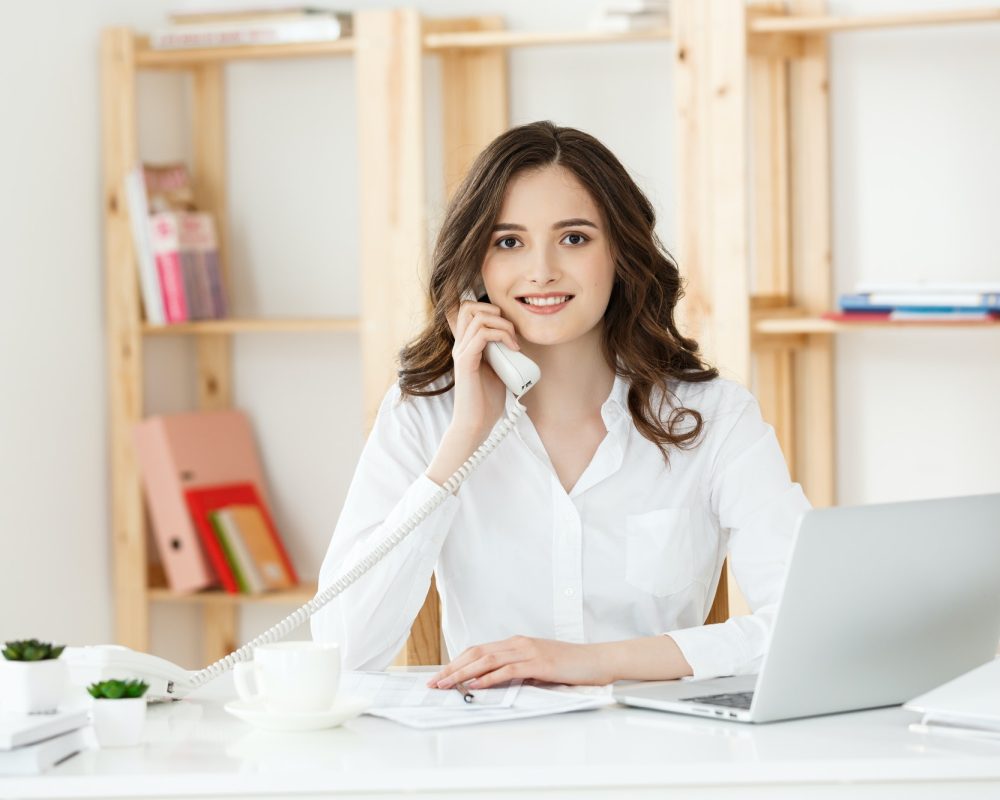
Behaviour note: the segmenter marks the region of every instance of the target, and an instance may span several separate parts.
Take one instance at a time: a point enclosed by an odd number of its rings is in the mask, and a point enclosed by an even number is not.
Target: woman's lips
[[[571,297],[567,300],[557,304],[551,304],[538,306],[529,304],[519,300],[519,304],[527,311],[534,314],[544,315],[557,313],[568,305],[573,298]]]

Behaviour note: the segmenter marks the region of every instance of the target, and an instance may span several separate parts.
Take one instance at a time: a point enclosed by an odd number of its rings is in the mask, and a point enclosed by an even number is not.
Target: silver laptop
[[[758,723],[900,704],[994,658],[1000,639],[1000,494],[809,511],[800,521],[767,651],[758,674],[723,678],[622,684],[615,687],[614,698],[626,705],[747,722]]]

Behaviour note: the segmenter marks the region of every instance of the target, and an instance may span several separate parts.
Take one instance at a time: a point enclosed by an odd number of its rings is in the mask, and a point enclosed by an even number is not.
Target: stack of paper
[[[371,698],[371,705],[366,713],[417,728],[439,728],[525,718],[574,711],[592,709],[614,704],[609,687],[566,687],[525,685],[518,680],[501,687],[474,690],[474,702],[466,703],[461,694],[453,689],[433,689],[426,687],[427,673],[349,672],[342,677],[342,691]]]

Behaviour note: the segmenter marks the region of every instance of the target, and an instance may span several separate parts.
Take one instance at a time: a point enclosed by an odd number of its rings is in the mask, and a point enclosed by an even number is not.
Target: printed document
[[[428,672],[348,672],[342,676],[343,692],[372,698],[372,704],[365,713],[395,721],[412,727],[424,729],[449,727],[526,718],[573,711],[593,709],[615,704],[610,687],[572,687],[549,684],[537,685],[514,680],[510,685],[486,689],[473,689],[474,701],[468,704],[456,689],[433,689],[426,687]]]

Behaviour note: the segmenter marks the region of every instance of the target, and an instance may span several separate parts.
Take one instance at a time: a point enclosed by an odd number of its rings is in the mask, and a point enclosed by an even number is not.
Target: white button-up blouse
[[[567,494],[527,413],[465,483],[366,575],[311,618],[313,639],[340,642],[345,669],[385,669],[403,645],[435,572],[442,605],[442,629],[450,658],[469,647],[518,634],[570,642],[601,642],[670,633],[698,678],[757,672],[764,654],[799,516],[810,507],[798,484],[792,483],[772,428],[762,420],[757,401],[742,385],[723,379],[673,385],[676,402],[701,412],[705,428],[697,446],[689,450],[671,449],[667,466],[658,447],[638,433],[627,407],[628,383],[617,377],[601,412],[607,431],[587,469]],[[402,399],[398,385],[386,394],[358,465],[320,573],[320,590],[332,583],[441,488],[424,475],[451,420],[454,393]],[[725,556],[753,613],[705,626]],[[518,401],[508,392],[508,408]]]

